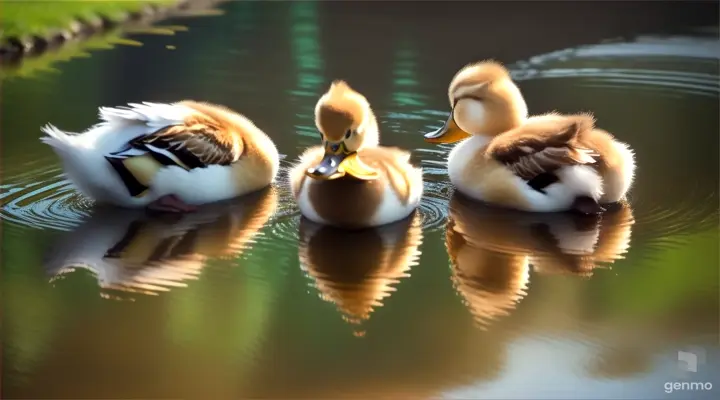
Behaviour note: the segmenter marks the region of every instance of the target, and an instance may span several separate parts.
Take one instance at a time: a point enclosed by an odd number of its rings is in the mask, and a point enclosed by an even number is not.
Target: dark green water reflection
[[[717,5],[656,2],[413,2],[230,2],[222,16],[182,21],[189,29],[172,36],[135,35],[142,47],[121,46],[55,65],[57,70],[2,81],[2,398],[329,398],[348,397],[549,398],[712,398],[711,392],[665,392],[663,383],[687,380],[719,384],[718,191],[719,107]],[[369,99],[380,120],[384,143],[409,148],[425,170],[426,194],[415,217],[377,231],[350,234],[322,228],[301,220],[281,176],[276,188],[179,218],[150,218],[141,212],[98,209],[70,189],[51,150],[39,142],[39,127],[48,122],[76,132],[95,122],[98,106],[192,98],[225,104],[248,115],[277,142],[286,169],[303,149],[318,142],[312,114],[316,100],[334,78],[346,79]],[[509,65],[533,113],[594,111],[599,125],[635,147],[639,168],[629,205],[597,219],[554,215],[530,216],[486,208],[453,194],[443,164],[450,148],[426,145],[420,134],[442,123],[447,111],[446,87],[454,72],[466,62],[493,57]],[[678,369],[677,351],[700,347],[706,359],[694,374]]]

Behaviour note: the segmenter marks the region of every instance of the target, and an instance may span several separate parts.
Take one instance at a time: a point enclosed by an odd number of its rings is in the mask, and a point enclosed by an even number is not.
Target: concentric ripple
[[[424,229],[430,231],[443,228],[448,214],[448,204],[450,196],[452,193],[452,184],[448,181],[446,166],[447,149],[439,146],[436,148],[422,148],[415,151],[414,158],[418,159],[424,174],[424,191],[422,200],[420,206],[420,211]]]
[[[641,90],[650,90],[667,94],[717,97],[720,92],[720,85],[717,74],[717,61],[720,56],[720,42],[716,37],[694,37],[676,36],[670,37],[648,36],[640,36],[629,42],[604,43],[561,50],[533,57],[527,61],[516,63],[512,72],[513,78],[519,81],[528,80],[570,78],[582,78],[581,86]],[[693,71],[687,71],[687,63],[693,64]]]
[[[32,174],[28,173],[16,176],[9,181],[2,185],[2,192],[0,196],[0,214],[4,220],[17,225],[40,229],[69,230],[75,227],[85,218],[89,216],[89,210],[92,203],[76,191],[58,168],[42,170],[35,170]]]

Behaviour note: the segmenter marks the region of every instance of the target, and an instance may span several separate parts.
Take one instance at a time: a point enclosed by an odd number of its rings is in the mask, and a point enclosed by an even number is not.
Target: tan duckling
[[[335,81],[318,102],[315,109],[315,123],[322,136],[322,145],[309,148],[299,157],[299,161],[289,172],[291,189],[303,216],[315,222],[349,229],[379,226],[400,220],[411,214],[418,207],[423,191],[422,170],[409,163],[410,153],[394,147],[379,146],[379,132],[376,118],[366,98],[354,90],[345,81]]]
[[[277,205],[277,194],[275,188],[268,188],[239,199],[208,205],[191,214],[159,215],[149,215],[142,210],[103,208],[96,209],[90,218],[75,229],[61,236],[48,253],[45,264],[46,271],[55,279],[77,268],[84,268],[96,274],[100,287],[105,291],[136,292],[153,295],[178,287],[186,287],[186,281],[197,279],[208,258],[215,258],[238,255],[271,217]]]
[[[334,303],[347,321],[357,325],[368,319],[374,308],[382,306],[384,300],[395,291],[394,287],[401,279],[409,276],[409,271],[417,262],[420,253],[418,249],[422,241],[422,230],[420,214],[416,213],[411,217],[376,228],[351,231],[314,223],[303,217],[300,224],[300,235],[299,256],[301,268],[315,281],[315,285],[324,300]]]
[[[451,109],[450,116],[443,127],[425,135],[426,141],[433,143],[458,143],[448,156],[448,173],[451,181],[458,190],[470,197],[500,206],[534,212],[550,212],[574,210],[584,213],[597,213],[603,210],[602,205],[619,202],[624,199],[634,179],[635,167],[634,154],[627,144],[617,141],[611,134],[595,127],[594,117],[589,114],[562,115],[555,113],[528,117],[528,110],[524,98],[505,67],[495,61],[485,61],[468,65],[459,71],[451,81],[448,92]]]
[[[108,108],[102,107],[98,110],[101,122],[78,134],[66,133],[49,124],[41,129],[47,135],[40,140],[52,147],[61,160],[67,177],[86,196],[100,203],[106,203],[129,208],[144,207],[171,212],[194,211],[197,205],[237,197],[266,187],[274,180],[279,168],[279,154],[272,140],[247,118],[223,106],[187,100],[169,104],[153,103],[131,104],[127,107]]]

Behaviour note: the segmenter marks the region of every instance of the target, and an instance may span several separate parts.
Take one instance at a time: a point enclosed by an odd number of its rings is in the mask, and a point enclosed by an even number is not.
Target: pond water
[[[645,2],[231,2],[222,4],[223,15],[163,22],[188,28],[170,36],[132,35],[143,47],[119,46],[53,65],[56,70],[4,77],[2,93],[2,398],[337,398],[341,397],[486,398],[710,398],[719,389],[718,160],[719,137],[718,12],[717,3]],[[426,193],[418,213],[406,221],[372,231],[350,233],[325,229],[302,220],[289,195],[282,172],[277,186],[247,198],[206,207],[182,218],[150,218],[142,212],[95,207],[69,186],[51,149],[39,142],[40,126],[48,122],[75,132],[96,122],[97,107],[144,101],[175,101],[185,98],[221,103],[248,115],[277,142],[285,170],[305,147],[319,143],[312,115],[316,101],[335,78],[345,79],[369,99],[379,118],[383,143],[413,150],[413,159],[425,169]],[[458,67],[490,57],[508,64],[533,113],[594,111],[599,125],[635,148],[639,167],[628,205],[595,219],[558,215],[525,215],[489,208],[454,195],[444,165],[449,148],[425,144],[421,134],[440,125],[447,115],[447,85]],[[711,391],[674,391],[672,382],[698,382],[717,386]],[[697,373],[683,370],[678,351],[694,352],[698,361]],[[573,250],[574,239],[595,244],[591,253]]]

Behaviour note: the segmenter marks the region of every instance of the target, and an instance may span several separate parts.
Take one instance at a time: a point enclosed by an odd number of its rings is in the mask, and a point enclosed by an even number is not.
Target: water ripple
[[[581,78],[581,86],[627,89],[631,88],[657,91],[669,94],[684,94],[709,97],[717,97],[720,92],[720,84],[717,77],[717,61],[720,56],[720,41],[715,37],[664,37],[640,36],[631,41],[615,43],[604,43],[561,50],[533,57],[526,61],[519,62],[512,66],[512,77],[519,81],[528,80],[570,78]],[[695,71],[688,71],[688,64],[693,65]],[[679,69],[680,64],[686,65]]]
[[[0,215],[2,219],[17,225],[66,231],[76,226],[85,218],[89,216],[89,210],[92,203],[74,189],[71,183],[66,180],[58,168],[36,171],[31,174],[25,174],[16,177],[9,183],[4,184],[0,196]]]
[[[452,185],[447,178],[446,163],[446,158],[447,150],[438,146],[437,148],[422,148],[415,151],[414,158],[418,159],[423,170],[424,180],[424,191],[422,200],[420,206],[420,213],[422,217],[423,225],[424,229],[432,231],[438,229],[442,229],[447,218],[449,196],[452,191]]]

